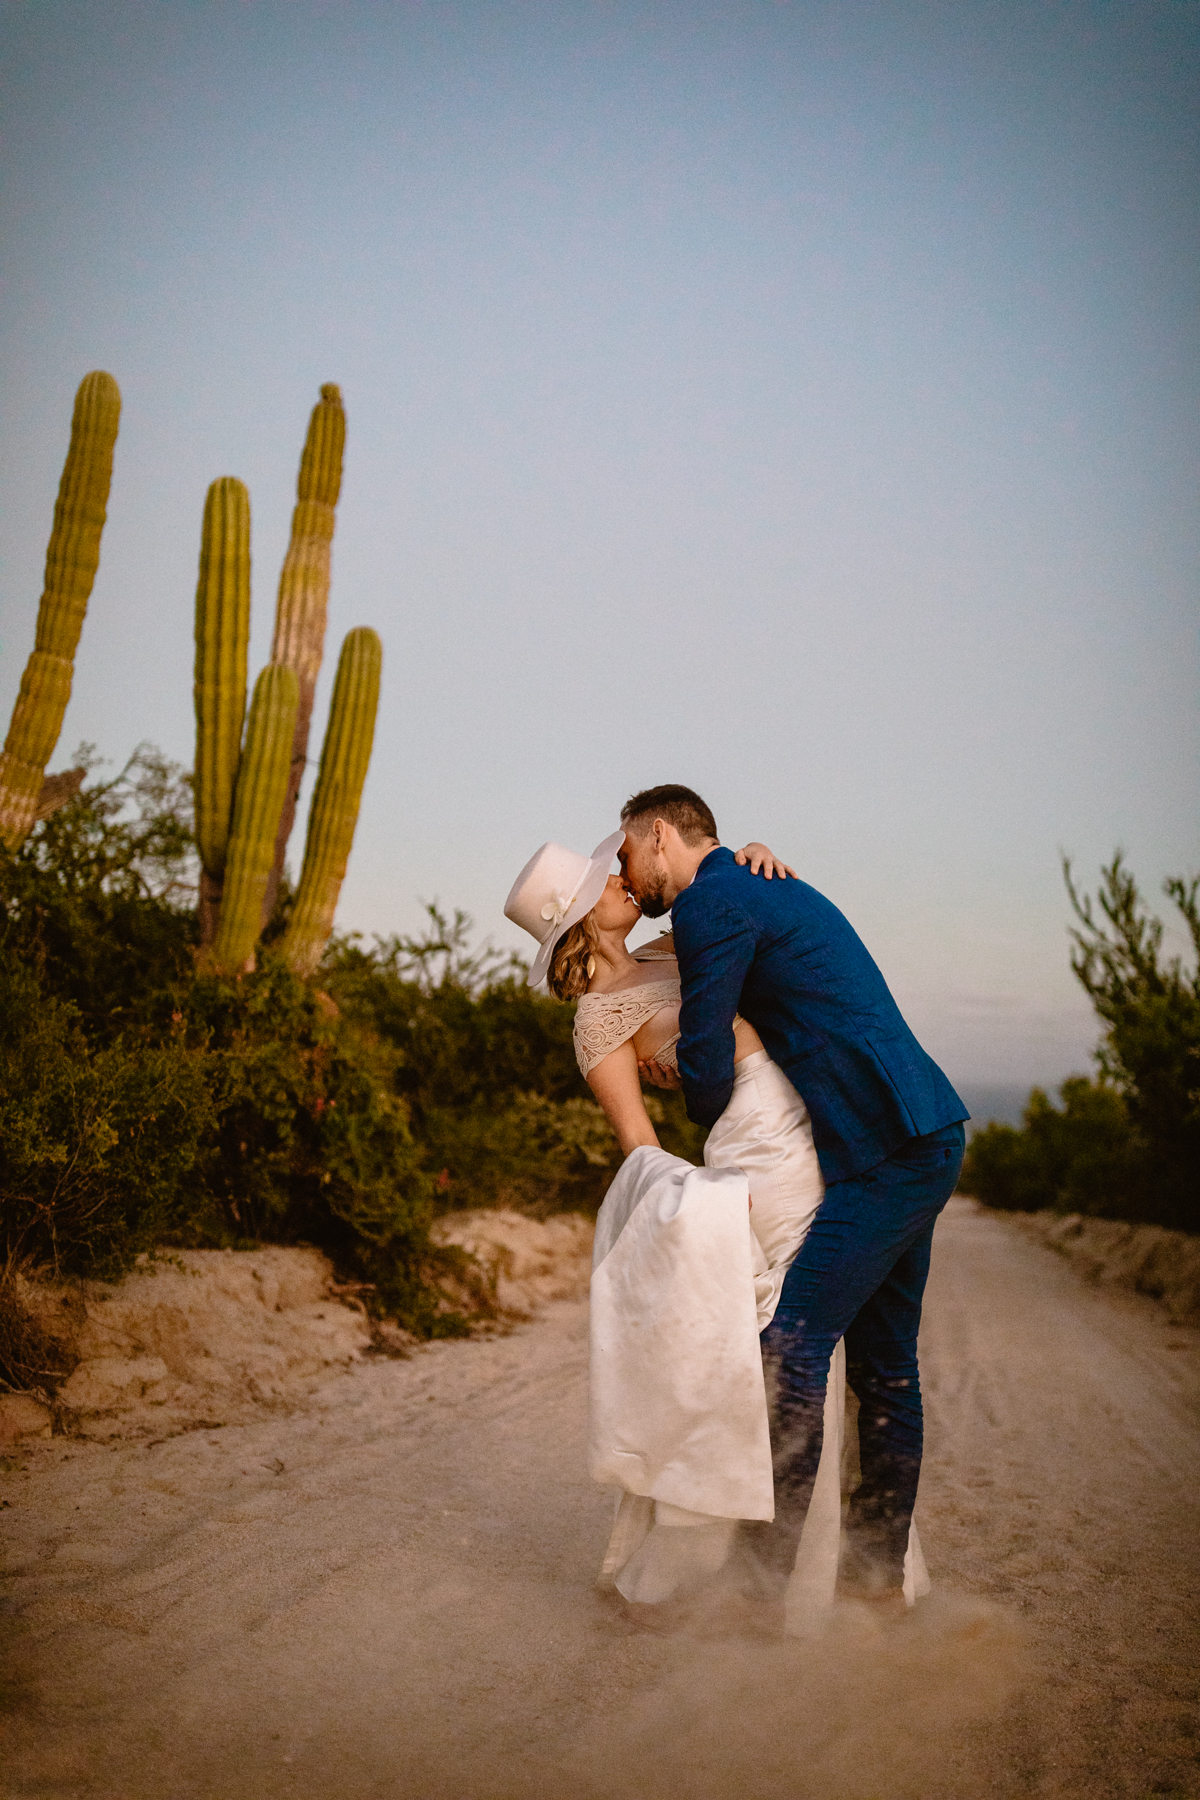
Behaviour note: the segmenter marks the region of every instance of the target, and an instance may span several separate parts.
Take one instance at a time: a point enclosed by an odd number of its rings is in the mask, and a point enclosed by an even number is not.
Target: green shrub
[[[976,1134],[969,1144],[962,1177],[962,1187],[990,1205],[1019,1210],[1050,1208],[1200,1231],[1200,882],[1172,878],[1163,887],[1181,914],[1194,953],[1190,970],[1181,956],[1163,957],[1164,924],[1149,913],[1119,852],[1105,869],[1095,900],[1076,891],[1068,862],[1063,869],[1074,914],[1072,969],[1090,996],[1104,1030],[1096,1055],[1100,1079],[1073,1078],[1063,1084],[1058,1109],[1041,1090],[1033,1090],[1020,1130],[994,1123]]]
[[[335,1012],[279,962],[268,957],[255,976],[241,980],[197,979],[188,997],[188,1026],[204,1049],[216,1120],[202,1160],[202,1177],[228,1241],[311,1242],[327,1250],[341,1266],[374,1282],[380,1305],[428,1328],[435,1314],[425,1280],[438,1260],[427,1235],[432,1215],[432,1183],[422,1169],[403,1100],[394,1090],[394,1055]]]
[[[272,961],[244,982],[195,976],[194,864],[188,827],[187,781],[154,753],[143,749],[115,779],[89,783],[77,799],[35,831],[18,854],[0,859],[0,1187],[5,1256],[82,1274],[113,1276],[154,1245],[305,1241],[329,1250],[343,1270],[374,1283],[376,1301],[417,1330],[448,1329],[437,1305],[436,1276],[444,1257],[429,1242],[433,1184],[421,1169],[395,1076],[396,1055]]]
[[[1024,1112],[1022,1129],[994,1123],[975,1133],[968,1145],[961,1180],[962,1189],[997,1209],[1030,1211],[1048,1208],[1117,1217],[1134,1216],[1137,1192],[1135,1144],[1124,1099],[1112,1086],[1073,1076],[1061,1085],[1061,1107],[1056,1108],[1043,1090],[1034,1088]]]
[[[424,1120],[424,1147],[431,1163],[438,1163],[434,1186],[441,1207],[510,1206],[541,1216],[564,1210],[593,1211],[622,1159],[601,1108],[583,1096],[557,1102],[532,1091],[506,1097],[498,1106],[427,1111]]]
[[[413,1135],[441,1208],[511,1204],[543,1215],[562,1209],[595,1210],[621,1159],[616,1140],[580,1076],[572,1044],[573,1008],[527,986],[524,965],[510,956],[470,949],[469,923],[461,913],[449,918],[432,905],[424,937],[380,939],[370,951],[354,938],[334,942],[320,976],[346,1015],[377,1035],[396,1054],[394,1081],[409,1110]],[[699,1162],[705,1134],[687,1120],[680,1094],[650,1094],[647,1101],[664,1147]]]
[[[193,975],[195,863],[189,828],[190,788],[182,771],[143,745],[115,778],[91,781],[73,801],[38,826],[17,855],[0,855],[0,958],[36,967],[43,992],[69,1003],[91,1042],[105,1042],[147,1025],[164,1032]],[[94,770],[98,758],[85,744],[75,760]]]
[[[90,780],[76,799],[36,829],[17,855],[0,856],[0,1188],[7,1255],[81,1274],[115,1275],[153,1246],[306,1242],[326,1249],[342,1272],[372,1284],[373,1304],[423,1333],[459,1328],[439,1302],[439,1280],[457,1257],[432,1245],[429,1226],[438,1209],[508,1203],[543,1215],[565,1207],[595,1209],[620,1158],[613,1136],[578,1075],[571,1041],[572,1009],[528,988],[518,959],[469,947],[469,921],[429,908],[429,928],[420,938],[334,942],[325,958],[319,992],[289,974],[273,952],[291,900],[285,883],[254,974],[236,980],[195,973],[196,874],[187,777],[144,747],[116,777]],[[699,1161],[703,1135],[685,1119],[679,1095],[649,1097],[664,1143]]]
[[[0,959],[0,1177],[5,1261],[42,1260],[67,1273],[117,1275],[141,1252],[170,1237],[191,1241],[205,1230],[209,1208],[198,1176],[202,1150],[216,1119],[204,1060],[175,1032],[162,1043],[115,1041],[97,1046],[89,1042],[73,1005],[45,993],[34,970]]]
[[[1147,910],[1119,851],[1103,873],[1096,901],[1077,892],[1067,863],[1063,869],[1076,919],[1072,968],[1089,995],[1105,1031],[1096,1056],[1102,1074],[1125,1098],[1137,1164],[1135,1216],[1180,1229],[1200,1230],[1200,881],[1169,878],[1162,889],[1179,912],[1191,949],[1191,968],[1181,956],[1162,955],[1164,924]]]

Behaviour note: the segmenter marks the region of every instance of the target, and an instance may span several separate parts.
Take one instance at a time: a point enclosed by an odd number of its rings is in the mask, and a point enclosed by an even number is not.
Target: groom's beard
[[[643,915],[650,918],[660,918],[668,912],[672,903],[666,896],[666,877],[660,874],[655,886],[635,893],[634,897]]]

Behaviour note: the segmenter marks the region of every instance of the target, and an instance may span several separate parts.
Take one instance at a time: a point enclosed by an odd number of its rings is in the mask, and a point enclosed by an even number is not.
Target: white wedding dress
[[[735,1065],[733,1094],[706,1142],[703,1170],[656,1147],[640,1146],[627,1157],[603,1201],[597,1220],[591,1289],[590,1470],[595,1480],[618,1488],[616,1518],[599,1577],[631,1601],[653,1604],[690,1594],[720,1569],[730,1553],[739,1520],[770,1520],[774,1514],[772,1462],[759,1334],[773,1316],[784,1280],[825,1192],[805,1105],[782,1071],[760,1050]],[[834,1601],[841,1546],[845,1375],[844,1348],[839,1342],[830,1365],[821,1460],[786,1599],[786,1629],[799,1634],[816,1628]],[[613,993],[583,996],[577,1012],[574,1042],[583,1073],[665,1005],[679,1005],[678,977]],[[904,1585],[909,1604],[930,1586],[914,1525],[905,1562]],[[658,1052],[659,1060],[673,1064],[676,1038]]]

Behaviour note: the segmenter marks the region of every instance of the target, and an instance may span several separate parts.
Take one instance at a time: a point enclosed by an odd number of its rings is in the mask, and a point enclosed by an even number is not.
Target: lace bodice
[[[585,1079],[597,1063],[632,1037],[655,1013],[667,1007],[678,1010],[682,992],[670,935],[639,948],[633,953],[635,961],[670,963],[671,973],[656,981],[607,993],[585,994],[579,999],[573,1029],[573,1040],[578,1064]],[[654,1060],[678,1073],[677,1048],[681,1035],[677,1029],[654,1053]],[[744,1022],[740,1014],[734,1014],[734,1027]]]
[[[607,993],[585,994],[579,1000],[575,1018],[573,1036],[577,1061],[585,1078],[596,1064],[635,1035],[642,1026],[663,1008],[677,1008],[680,1000],[680,983],[677,974],[659,980]],[[674,1068],[675,1047],[679,1037],[677,1033],[657,1051],[657,1060]]]

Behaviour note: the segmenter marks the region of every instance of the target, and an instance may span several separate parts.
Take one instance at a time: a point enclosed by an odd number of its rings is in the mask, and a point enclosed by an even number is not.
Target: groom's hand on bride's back
[[[782,879],[790,877],[798,880],[795,870],[783,862],[765,845],[759,842],[751,842],[735,852],[735,861],[742,866],[749,865],[752,874],[760,874],[769,880],[776,876]]]
[[[682,1086],[677,1070],[653,1059],[647,1059],[638,1061],[638,1070],[641,1080],[660,1088],[677,1090]]]

